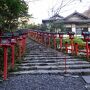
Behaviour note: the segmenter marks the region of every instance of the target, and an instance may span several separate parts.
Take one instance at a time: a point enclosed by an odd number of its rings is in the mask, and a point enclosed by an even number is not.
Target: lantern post
[[[78,43],[75,43],[74,46],[74,50],[76,55],[78,55]]]
[[[4,48],[4,66],[3,79],[6,80],[7,78],[7,74],[8,70],[7,72],[8,68],[8,47],[10,47],[10,42],[8,38],[9,37],[4,36],[0,36],[1,38],[0,46]]]
[[[51,35],[50,31],[48,34],[48,41],[49,39],[48,43],[48,47],[52,46],[51,45],[50,41]]]
[[[86,42],[86,55],[88,59],[89,57],[89,52],[90,54],[89,49],[89,47],[88,43],[90,40],[90,32],[82,32],[82,34],[84,38],[84,39]]]
[[[57,45],[56,41],[57,33],[53,32],[52,35],[53,33],[53,37],[54,43],[53,41],[54,45],[54,49],[58,48],[57,47],[56,43]]]
[[[12,69],[14,69],[15,59],[15,50],[16,38],[20,35],[18,33],[12,32],[11,44],[12,54],[11,52],[12,58],[12,62],[11,63]]]
[[[74,34],[76,33],[72,32],[68,32],[69,38],[71,41],[71,51],[73,55],[74,47],[73,41],[74,37]]]
[[[46,47],[47,45],[47,32],[45,32],[44,35],[44,41]]]
[[[58,35],[59,33],[60,43],[60,49],[62,49],[62,40],[64,32],[59,32]]]
[[[18,39],[19,43],[19,57],[21,60],[22,52],[22,38],[23,40],[21,33],[18,34],[20,35]]]

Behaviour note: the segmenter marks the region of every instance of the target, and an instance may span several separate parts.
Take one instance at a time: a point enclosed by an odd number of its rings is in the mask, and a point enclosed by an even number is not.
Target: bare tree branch
[[[59,14],[61,10],[65,7],[72,4],[72,3],[74,3],[76,0],[68,0],[66,1],[66,0],[62,0],[59,6],[56,8],[57,4],[55,6],[53,6],[52,10],[51,10],[53,14]],[[82,0],[78,0],[78,1],[82,2]],[[56,8],[56,9],[55,8]]]

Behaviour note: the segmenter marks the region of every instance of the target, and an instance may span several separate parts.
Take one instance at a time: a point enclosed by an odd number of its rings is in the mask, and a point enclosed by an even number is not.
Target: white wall
[[[72,32],[75,32],[76,34],[76,25],[74,24],[72,24]]]

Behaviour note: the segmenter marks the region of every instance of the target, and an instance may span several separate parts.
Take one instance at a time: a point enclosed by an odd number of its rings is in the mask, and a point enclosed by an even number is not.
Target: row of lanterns
[[[31,30],[32,31],[30,32],[37,33],[36,36],[38,36],[38,35],[44,38],[48,37],[49,43],[48,47],[49,45],[50,47],[50,37],[53,37],[54,43],[53,41],[54,47],[56,50],[56,38],[58,33],[60,40],[60,49],[62,49],[62,41],[63,35],[66,33],[62,32],[57,33],[53,32],[44,32],[36,30],[34,31],[35,30]],[[90,41],[90,32],[82,32],[82,34],[86,43],[86,48],[87,58],[89,55],[89,50],[88,45],[88,41]],[[74,43],[73,42],[75,33],[73,32],[69,32],[67,33],[69,36],[69,38],[71,42],[70,44],[71,48],[71,51],[73,54],[74,50]],[[68,46],[68,42],[67,44],[66,42],[66,47],[69,47]],[[67,48],[66,53],[68,50],[68,48]],[[45,41],[44,44],[46,44]],[[37,39],[37,37],[35,38]],[[39,40],[35,40],[37,41]],[[77,45],[76,43],[75,45]],[[33,34],[32,35],[33,37]],[[35,37],[35,36],[34,35],[34,37]],[[76,49],[76,51],[77,51],[77,50]]]
[[[8,64],[8,47],[11,47],[12,52],[11,53],[12,57],[11,55],[12,58],[11,63],[12,70],[14,67],[14,60],[15,62],[14,57],[15,49],[15,45],[17,42],[18,40],[19,42],[19,56],[21,59],[21,44],[23,40],[23,48],[25,51],[26,38],[28,31],[26,30],[19,30],[15,32],[13,32],[3,33],[0,37],[0,48],[1,46],[4,50],[4,68],[3,77],[5,81],[7,78],[7,74],[8,70],[7,72]]]

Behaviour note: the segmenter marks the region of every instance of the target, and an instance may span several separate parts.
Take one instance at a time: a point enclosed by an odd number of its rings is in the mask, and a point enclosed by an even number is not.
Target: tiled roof
[[[49,18],[49,20],[54,20],[58,19],[62,19],[65,18],[57,14],[55,14],[55,15]]]
[[[70,22],[71,24],[71,22],[75,23],[73,22],[78,23],[76,22],[83,23],[90,23],[90,18],[89,18],[86,16],[82,14],[75,11],[75,12],[66,17],[65,18],[57,14],[56,14],[48,19],[46,20],[42,20],[42,22],[47,22],[51,21],[49,22],[53,21],[60,22],[58,21],[62,22],[66,22],[66,23]],[[73,19],[73,17],[74,17],[74,18]],[[76,17],[76,18],[75,19],[75,17]]]

